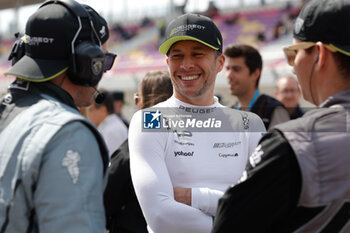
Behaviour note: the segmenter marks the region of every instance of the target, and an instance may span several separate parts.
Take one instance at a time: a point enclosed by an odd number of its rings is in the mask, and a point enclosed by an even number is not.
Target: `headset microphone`
[[[99,92],[95,87],[91,87],[94,88],[96,92],[95,91],[94,98],[95,103],[100,104],[102,104],[104,101],[106,97],[104,93]]]

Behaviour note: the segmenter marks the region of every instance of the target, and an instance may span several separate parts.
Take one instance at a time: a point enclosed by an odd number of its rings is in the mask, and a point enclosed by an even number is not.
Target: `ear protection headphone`
[[[41,5],[40,8],[46,5],[54,3],[55,4],[60,4],[67,8],[77,19],[79,24],[79,27],[76,32],[71,43],[71,49],[72,53],[70,61],[70,67],[67,72],[69,78],[74,84],[85,86],[96,86],[102,77],[104,69],[104,61],[105,55],[100,46],[102,46],[89,14],[82,5],[73,0],[49,0]],[[19,33],[14,34],[17,39],[14,44],[7,60],[12,60],[12,66],[25,54],[25,49],[24,42]],[[83,23],[87,24],[91,31],[91,41],[83,41],[76,45],[76,41],[79,34],[83,28]],[[95,38],[97,39],[98,45],[95,43]]]
[[[72,53],[70,61],[70,67],[67,72],[68,76],[72,82],[78,85],[87,86],[96,86],[102,77],[104,64],[104,53],[101,48],[101,43],[93,25],[93,23],[88,13],[82,5],[77,2],[73,0],[49,0],[41,5],[40,8],[46,5],[51,4],[60,4],[67,8],[77,19],[79,26],[72,40],[71,45],[71,49]],[[91,32],[91,41],[84,41],[77,44],[77,39],[82,29],[87,29],[87,27],[91,27],[89,29]],[[96,38],[97,44],[95,41]]]
[[[102,46],[89,14],[82,5],[73,0],[49,0],[42,4],[40,8],[46,5],[54,3],[63,5],[65,7],[78,19],[79,27],[76,32],[71,43],[71,48],[72,54],[70,60],[70,67],[67,72],[69,78],[74,84],[85,86],[96,86],[102,77],[104,65],[104,59],[105,55],[100,46]],[[16,40],[9,55],[8,60],[12,60],[12,66],[25,55],[25,47],[23,39],[21,37],[20,33],[15,33]],[[84,41],[76,45],[77,38],[82,29],[85,29],[86,27],[90,27],[91,33],[91,41]],[[83,23],[90,25],[83,27]],[[94,42],[96,37],[98,45]]]
[[[11,61],[12,66],[25,55],[25,47],[23,39],[20,37],[24,36],[20,34],[22,33],[16,32],[15,35],[16,40],[13,45],[11,51],[9,55],[8,60]]]

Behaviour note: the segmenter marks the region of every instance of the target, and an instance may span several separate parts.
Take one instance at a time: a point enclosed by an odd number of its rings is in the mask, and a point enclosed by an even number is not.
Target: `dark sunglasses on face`
[[[107,52],[106,54],[105,52],[104,68],[104,72],[105,72],[111,69],[114,63],[115,59],[117,56],[118,55],[110,52]]]

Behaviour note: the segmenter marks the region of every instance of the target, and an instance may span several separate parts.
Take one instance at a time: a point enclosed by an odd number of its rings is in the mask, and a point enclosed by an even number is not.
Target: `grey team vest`
[[[350,211],[350,132],[349,127],[350,117],[350,104],[346,105],[339,105],[307,112],[302,118],[277,126],[283,133],[291,145],[295,153],[301,170],[302,180],[301,194],[298,203],[298,209],[302,210],[297,218],[304,218],[296,232],[350,232],[350,221],[349,223]],[[312,211],[312,216],[304,213]]]
[[[16,229],[22,229],[18,232],[29,232],[34,211],[32,200],[33,189],[39,174],[40,166],[45,147],[54,135],[66,124],[73,121],[82,121],[94,133],[99,143],[105,170],[106,172],[107,160],[108,160],[107,153],[103,140],[93,125],[82,116],[74,109],[66,105],[56,101],[51,101],[52,97],[45,95],[41,95],[44,99],[18,114],[0,133],[0,231],[5,233],[9,220],[8,215],[10,210],[16,213],[17,219],[11,219],[16,222],[9,223],[17,225]]]

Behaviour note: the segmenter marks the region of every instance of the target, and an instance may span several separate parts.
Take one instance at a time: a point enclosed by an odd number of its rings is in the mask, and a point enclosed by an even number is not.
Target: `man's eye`
[[[238,67],[234,68],[235,73],[236,72],[238,72],[242,69]]]
[[[174,60],[175,59],[181,58],[181,55],[179,54],[175,54],[171,56]]]
[[[205,55],[202,53],[195,53],[194,55],[195,57],[199,57]]]

